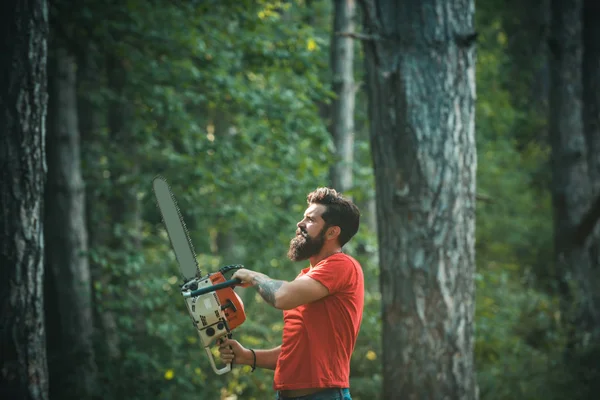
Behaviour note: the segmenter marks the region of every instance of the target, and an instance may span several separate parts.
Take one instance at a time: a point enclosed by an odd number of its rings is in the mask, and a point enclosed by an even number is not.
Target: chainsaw
[[[159,176],[153,179],[153,189],[164,224],[182,274],[184,282],[180,287],[182,295],[193,324],[199,336],[200,341],[208,356],[212,368],[216,374],[221,375],[231,371],[231,363],[222,368],[217,368],[211,348],[214,344],[232,336],[232,330],[241,325],[245,320],[244,306],[241,299],[232,287],[242,284],[239,279],[226,279],[231,274],[244,266],[240,265],[228,265],[220,268],[218,272],[212,273],[202,276],[198,266],[193,246],[176,201],[165,179]]]

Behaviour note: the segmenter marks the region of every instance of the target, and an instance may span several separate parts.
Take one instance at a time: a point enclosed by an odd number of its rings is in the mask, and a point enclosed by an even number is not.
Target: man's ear
[[[326,236],[326,240],[335,239],[340,235],[341,231],[341,228],[338,226],[333,226],[329,228],[328,229]]]

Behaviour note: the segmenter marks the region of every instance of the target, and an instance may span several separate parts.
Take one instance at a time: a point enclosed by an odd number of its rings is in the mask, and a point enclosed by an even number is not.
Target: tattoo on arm
[[[275,280],[271,279],[264,275],[258,275],[253,278],[254,283],[256,286],[257,290],[263,299],[270,305],[275,306],[275,294],[277,291],[285,282],[280,280]]]

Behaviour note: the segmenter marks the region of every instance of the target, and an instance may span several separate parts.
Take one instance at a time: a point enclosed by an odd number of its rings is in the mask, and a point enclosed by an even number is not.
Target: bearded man
[[[297,225],[296,236],[291,240],[288,255],[292,261],[309,260],[310,264],[291,282],[273,279],[263,274],[246,269],[239,269],[231,278],[240,278],[244,287],[253,286],[265,301],[273,307],[283,310],[284,325],[281,346],[267,350],[247,349],[235,340],[227,340],[221,343],[219,350],[223,362],[270,369],[275,371],[273,388],[276,392],[276,399],[329,400],[351,400],[349,388],[350,361],[355,345],[362,319],[364,301],[364,280],[362,268],[356,260],[343,252],[342,247],[358,232],[360,213],[356,205],[333,189],[319,188],[307,195],[308,206],[303,218]]]

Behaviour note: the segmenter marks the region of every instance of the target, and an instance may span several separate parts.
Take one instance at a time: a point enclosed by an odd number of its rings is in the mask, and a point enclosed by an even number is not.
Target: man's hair
[[[344,246],[357,232],[359,227],[360,213],[359,209],[351,200],[344,197],[334,189],[321,187],[308,194],[307,199],[307,204],[320,204],[326,206],[326,209],[321,216],[326,223],[326,227],[333,226],[339,226],[341,231],[338,239],[341,246]]]

